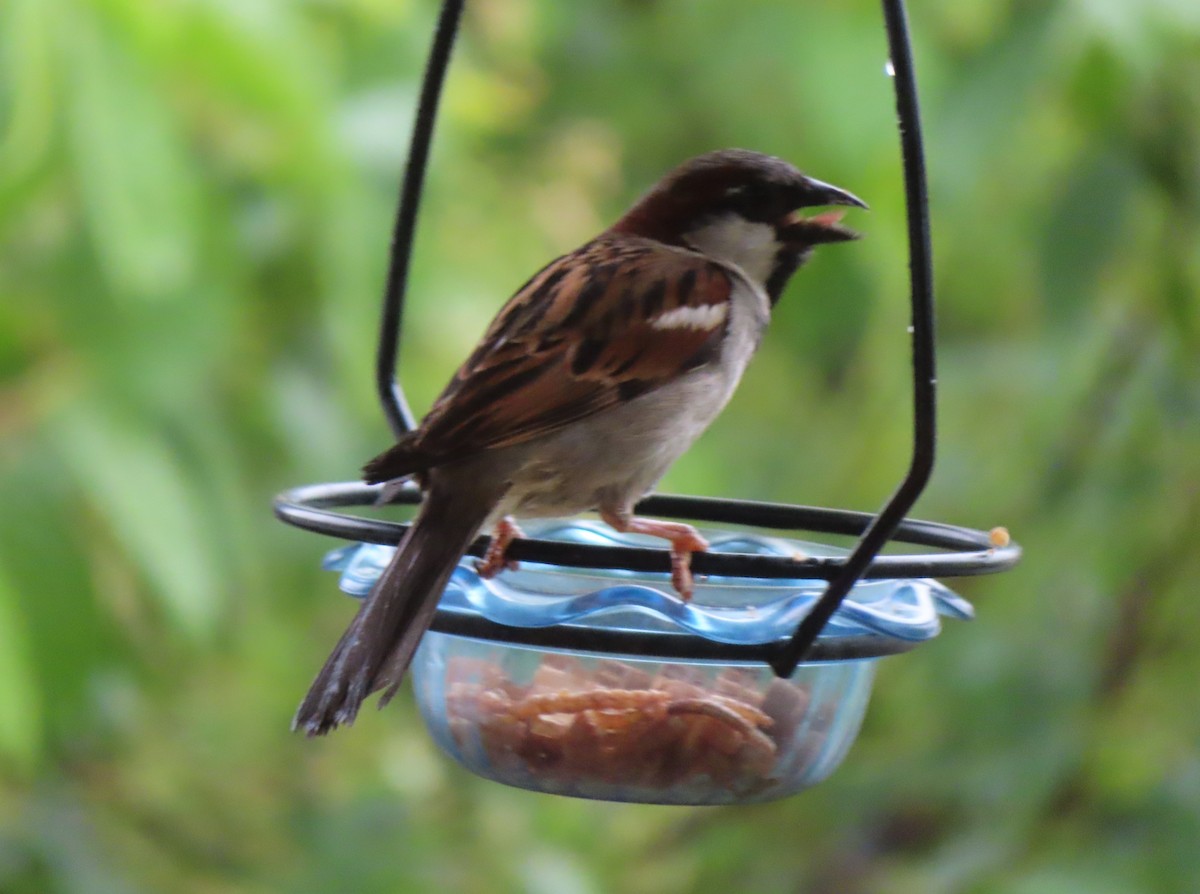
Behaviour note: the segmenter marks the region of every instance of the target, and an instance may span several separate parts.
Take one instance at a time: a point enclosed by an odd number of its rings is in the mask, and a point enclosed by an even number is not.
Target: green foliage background
[[[1193,892],[1200,881],[1200,599],[1200,5],[1191,0],[969,0],[911,4],[928,135],[940,305],[942,438],[938,470],[917,515],[975,526],[1007,525],[1028,551],[1015,573],[957,584],[978,605],[979,619],[882,668],[862,738],[832,780],[794,799],[748,809],[683,809],[573,802],[511,790],[472,778],[433,751],[408,700],[322,742],[288,734],[290,712],[353,609],[315,565],[328,543],[273,522],[268,500],[285,485],[347,478],[388,440],[370,389],[373,333],[402,151],[434,10],[428,0],[0,0],[0,890],[15,892],[233,891],[694,892]],[[871,201],[862,243],[821,253],[786,295],[763,350],[726,415],[671,474],[663,489],[877,509],[908,462],[905,248],[896,141],[878,6],[869,1],[475,0],[451,75],[417,249],[403,372],[416,406],[425,408],[501,301],[540,263],[590,236],[669,166],[696,152],[736,144],[779,154]]]

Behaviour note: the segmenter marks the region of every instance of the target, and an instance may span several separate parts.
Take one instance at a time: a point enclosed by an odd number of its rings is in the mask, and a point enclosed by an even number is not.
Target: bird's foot
[[[491,579],[504,570],[516,571],[519,567],[519,563],[506,557],[507,550],[512,541],[526,536],[511,516],[505,516],[498,523],[488,548],[483,558],[475,562],[476,571],[483,579]]]
[[[690,601],[694,588],[694,581],[691,569],[691,553],[707,551],[709,544],[693,526],[682,523],[669,522],[633,517],[602,511],[601,516],[604,522],[618,532],[643,534],[664,539],[670,543],[672,585],[684,602]]]

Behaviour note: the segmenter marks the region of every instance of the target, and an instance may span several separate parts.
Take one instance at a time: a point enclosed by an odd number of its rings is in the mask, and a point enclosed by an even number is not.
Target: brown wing
[[[727,270],[695,253],[630,236],[606,236],[552,262],[519,290],[497,316],[475,352],[461,367],[413,436],[367,468],[371,480],[385,480],[414,471],[400,466],[417,464],[425,468],[486,449],[521,443],[654,389],[716,356],[728,319],[732,280]]]

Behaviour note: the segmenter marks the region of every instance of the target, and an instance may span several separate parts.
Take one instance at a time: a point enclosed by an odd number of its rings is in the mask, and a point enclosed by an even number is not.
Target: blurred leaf
[[[1041,235],[1043,276],[1046,284],[1046,302],[1049,318],[1056,325],[1068,324],[1095,305],[1093,290],[1118,252],[1117,247],[1132,235],[1129,229],[1136,225],[1130,213],[1139,184],[1137,173],[1124,158],[1109,151],[1100,151],[1077,158],[1060,190]]]
[[[40,693],[30,656],[30,647],[16,594],[4,569],[0,566],[0,759],[26,773],[32,769],[38,759],[41,740],[41,718]]]
[[[0,183],[16,180],[28,175],[31,169],[45,162],[53,125],[52,76],[48,18],[54,4],[40,0],[11,0],[0,12],[0,40],[3,48],[0,52],[0,107],[7,113],[0,121]]]
[[[958,191],[989,180],[989,163],[1007,155],[1015,133],[1029,112],[1036,89],[1063,62],[1053,41],[1063,16],[1062,9],[1052,4],[1028,5],[1026,14],[1010,18],[1006,29],[976,56],[966,62],[956,76],[954,87],[945,94],[930,126],[936,159],[931,176],[932,182]]]
[[[90,222],[90,233],[115,293],[159,300],[176,292],[191,276],[195,246],[194,199],[188,163],[165,102],[145,64],[119,46],[119,37],[81,8],[63,34],[71,88],[70,119],[76,173]]]
[[[186,475],[160,438],[101,408],[78,405],[61,414],[55,423],[55,442],[60,446],[66,466],[83,492],[89,495],[95,512],[103,519],[149,580],[176,628],[190,637],[206,637],[213,632],[221,611],[224,592],[199,519],[199,502]]]
[[[525,855],[522,874],[524,882],[523,889],[531,894],[590,894],[599,890],[589,880],[588,875],[579,862],[566,854],[543,851],[537,851]]]

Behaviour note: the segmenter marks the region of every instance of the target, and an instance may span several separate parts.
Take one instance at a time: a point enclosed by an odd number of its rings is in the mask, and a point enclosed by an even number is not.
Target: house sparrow
[[[415,476],[425,493],[421,509],[383,574],[316,678],[292,724],[312,737],[352,722],[367,695],[384,688],[380,707],[394,695],[458,560],[481,529],[497,529],[480,571],[488,576],[506,568],[504,549],[518,532],[510,516],[539,517],[569,515],[594,509],[615,530],[662,537],[671,543],[674,584],[685,600],[691,595],[690,554],[708,546],[690,525],[634,518],[632,508],[716,417],[735,389],[787,281],[818,244],[852,240],[858,235],[841,225],[839,210],[805,217],[797,209],[830,205],[867,206],[853,194],[805,176],[784,160],[736,148],[694,157],[667,175],[607,231],[539,271],[510,299],[419,426],[364,467],[366,481],[377,484]]]

